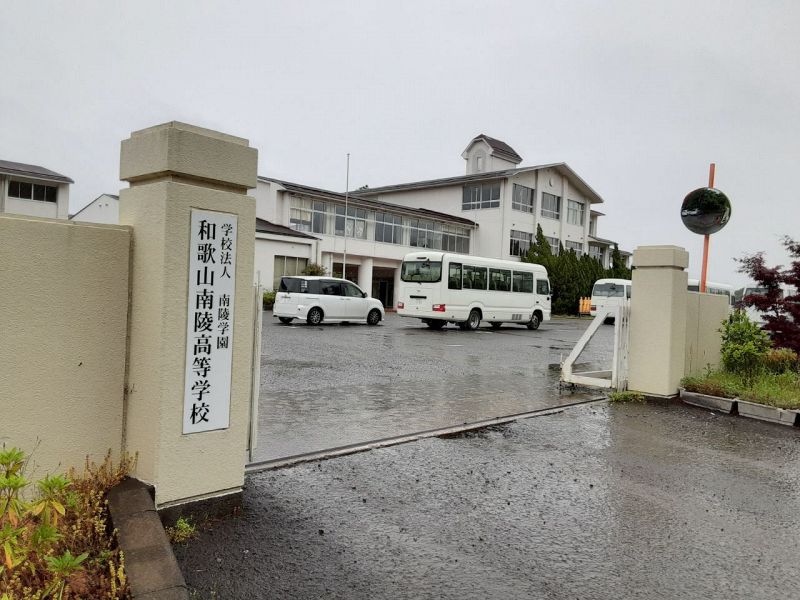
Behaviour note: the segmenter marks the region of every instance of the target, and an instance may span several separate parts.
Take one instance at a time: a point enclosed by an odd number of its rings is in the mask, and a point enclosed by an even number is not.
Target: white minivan
[[[317,325],[321,323],[350,322],[364,321],[370,325],[376,325],[385,317],[384,308],[380,300],[372,298],[354,283],[344,279],[314,276],[285,276],[281,280],[276,296],[273,311],[275,317],[285,324],[289,324],[295,319],[304,319],[309,325]]]
[[[621,279],[606,278],[597,280],[594,285],[592,290],[590,312],[591,316],[595,317],[597,313],[607,309],[611,309],[629,302],[631,297],[631,280]],[[614,317],[608,317],[609,320]]]

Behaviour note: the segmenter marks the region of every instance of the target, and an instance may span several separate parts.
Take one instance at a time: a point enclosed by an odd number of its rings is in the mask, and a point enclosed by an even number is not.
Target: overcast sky
[[[800,237],[800,196],[795,180],[800,161],[800,1],[712,2],[568,2],[329,2],[86,1],[60,2],[1,0],[3,29],[0,39],[3,73],[0,89],[0,159],[38,164],[72,177],[71,213],[102,193],[119,191],[119,142],[135,130],[170,120],[184,121],[245,137],[259,150],[259,174],[340,191],[345,189],[345,153],[351,152],[351,187],[381,185],[463,174],[465,165],[460,153],[479,132],[507,141],[523,158],[523,165],[567,161],[605,200],[597,235],[619,241],[624,250],[645,244],[678,244],[691,253],[690,276],[698,278],[703,239],[683,228],[678,211],[683,198],[690,190],[707,184],[709,162],[717,162],[716,186],[730,196],[734,210],[728,227],[712,237],[709,279],[737,284],[744,281],[731,257],[764,249],[771,261],[787,262],[778,240],[785,233]]]

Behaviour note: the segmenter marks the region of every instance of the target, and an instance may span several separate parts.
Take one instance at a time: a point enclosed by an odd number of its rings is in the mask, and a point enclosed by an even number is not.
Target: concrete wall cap
[[[130,138],[121,142],[120,179],[136,184],[172,176],[189,179],[197,185],[213,184],[243,191],[257,186],[257,150],[250,147],[246,139],[174,121],[134,132]]]
[[[667,245],[659,246],[642,246],[638,247],[634,250],[632,263],[634,268],[651,267],[669,267],[683,269],[688,268],[689,254],[685,249],[677,246]]]
[[[135,131],[131,133],[131,138],[147,135],[157,131],[171,129],[189,131],[209,137],[245,146],[249,146],[249,140],[244,138],[189,124],[178,121],[171,121],[162,124]]]

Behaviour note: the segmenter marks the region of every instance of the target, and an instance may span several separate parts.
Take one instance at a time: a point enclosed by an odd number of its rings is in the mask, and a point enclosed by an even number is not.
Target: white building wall
[[[256,190],[249,192],[256,198],[256,217],[275,223],[288,226],[288,217],[285,223],[277,217],[277,211],[277,185],[269,182],[258,180]]]
[[[272,289],[273,285],[275,256],[288,256],[308,259],[309,262],[316,262],[315,248],[316,242],[310,239],[305,241],[300,238],[294,238],[287,236],[257,233],[255,244],[254,269],[254,281],[260,281],[262,286],[266,289]]]
[[[73,216],[72,220],[80,222],[86,222],[106,224],[119,224],[119,199],[105,194],[97,198]]]
[[[39,217],[58,218],[58,207],[56,203],[13,198],[7,198],[5,203],[7,213]]]

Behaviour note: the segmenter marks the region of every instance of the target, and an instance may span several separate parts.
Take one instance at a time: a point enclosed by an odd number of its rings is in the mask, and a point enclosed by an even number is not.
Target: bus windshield
[[[595,284],[592,293],[593,296],[602,297],[623,297],[624,293],[624,284],[606,283]]]
[[[401,279],[405,282],[439,282],[441,279],[442,263],[425,260],[409,261],[402,263]]]

